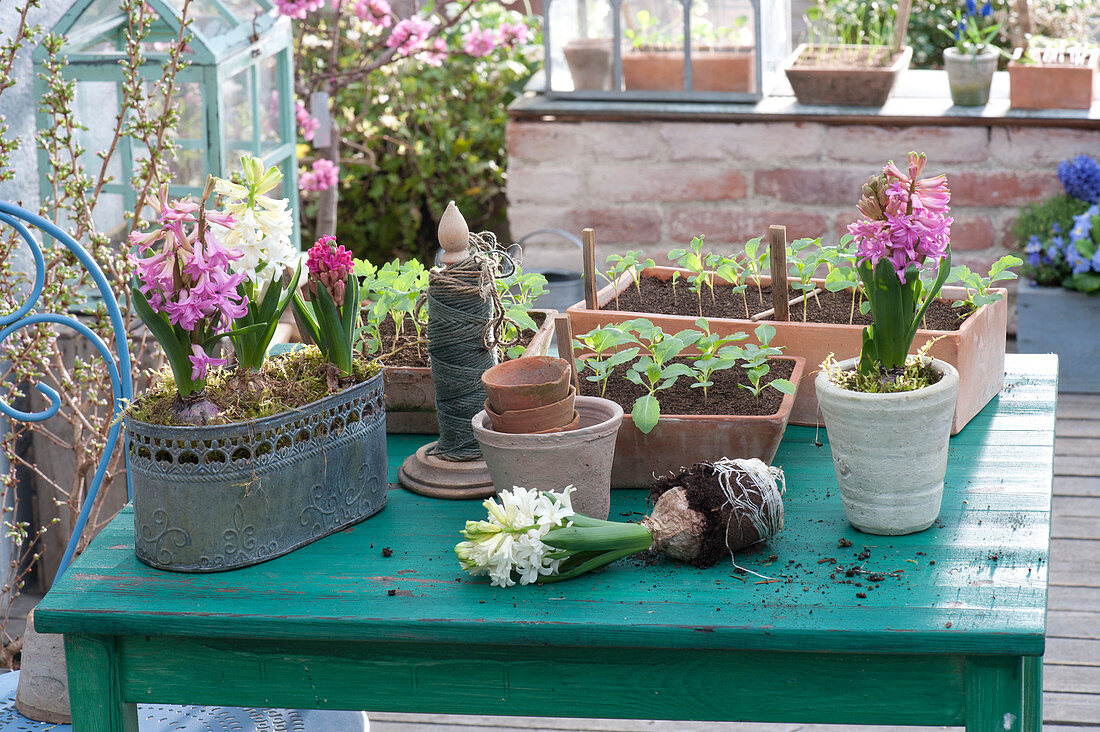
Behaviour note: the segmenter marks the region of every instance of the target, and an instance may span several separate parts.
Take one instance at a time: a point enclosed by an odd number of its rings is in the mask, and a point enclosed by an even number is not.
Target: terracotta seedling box
[[[435,389],[430,367],[400,367],[386,366],[383,373],[385,396],[387,434],[437,434],[439,429],[435,405]],[[526,350],[524,356],[546,355],[554,333],[553,320],[558,311],[545,309],[532,309],[528,311],[536,321],[541,317],[539,328]]]
[[[1089,53],[1087,62],[1082,65],[1047,63],[1021,63],[1015,59],[1008,64],[1010,84],[1010,106],[1014,108],[1031,109],[1090,109],[1093,101],[1094,91],[1094,79],[1100,55],[1094,51]]]
[[[913,345],[913,352],[931,338],[939,338],[930,350],[930,355],[952,364],[960,373],[960,387],[951,433],[956,434],[1000,391],[1003,383],[1007,319],[1006,290],[997,288],[1002,297],[999,301],[984,306],[969,317],[958,331],[918,330]],[[832,352],[838,360],[858,355],[862,345],[862,325],[804,323],[795,319],[800,309],[791,306],[791,322],[759,321],[771,323],[777,329],[771,345],[784,348],[784,356],[803,356],[811,374],[816,373],[822,361]],[[694,327],[695,317],[607,310],[589,311],[581,301],[567,310],[575,334],[581,335],[600,325],[612,324],[639,317],[645,317],[669,333]],[[793,425],[821,425],[813,378],[804,380],[799,386],[790,420]],[[711,331],[724,335],[739,332],[751,333],[760,322],[742,319],[708,318]],[[609,285],[598,291],[597,302],[601,306],[612,302],[616,291],[620,293],[634,284],[627,273],[613,287]],[[677,268],[655,267],[644,271],[642,276],[668,280]],[[965,288],[944,287],[939,297],[951,301],[965,297]],[[761,277],[762,284],[770,286],[770,277]],[[682,276],[691,273],[680,269]]]
[[[723,457],[735,458],[757,458],[770,465],[783,437],[795,400],[795,394],[785,394],[777,412],[771,415],[691,415],[661,414],[657,424],[647,435],[634,426],[629,404],[624,410],[624,416],[617,435],[611,479],[611,488],[634,488],[649,487],[656,476],[677,472],[698,462],[716,460]],[[772,360],[790,360],[795,364],[789,380],[797,386],[801,383],[806,361],[802,358],[783,356]],[[588,354],[580,353],[576,356],[580,359]],[[611,378],[622,378],[620,373]]]
[[[706,50],[692,48],[692,87],[693,91],[752,92],[755,85],[754,50],[748,49]],[[630,50],[622,54],[622,70],[624,85],[627,90],[644,90],[663,91],[684,89],[684,55],[682,49],[674,50]]]
[[[905,47],[899,56],[887,67],[863,66],[844,63],[845,54],[860,53],[874,47],[843,45],[821,47],[801,43],[784,64],[784,71],[799,103],[806,105],[831,105],[882,106],[887,100],[899,76],[909,65],[913,52],[912,47]],[[798,63],[806,54],[835,52],[837,60],[818,64]]]

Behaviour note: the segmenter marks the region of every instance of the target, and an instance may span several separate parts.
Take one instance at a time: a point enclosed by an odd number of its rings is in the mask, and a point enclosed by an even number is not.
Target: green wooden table
[[[470,714],[940,725],[964,724],[973,732],[1040,730],[1057,363],[1050,356],[1009,356],[1006,388],[952,443],[940,522],[921,534],[894,538],[861,535],[846,524],[836,489],[825,431],[790,427],[776,461],[787,471],[786,531],[756,553],[739,555],[737,564],[774,580],[738,573],[729,563],[704,571],[666,561],[624,560],[604,572],[561,584],[500,589],[460,573],[452,550],[464,521],[482,514],[479,503],[428,500],[394,488],[384,512],[360,525],[260,566],[218,574],[186,575],[151,570],[134,559],[130,510],[113,520],[38,607],[36,621],[43,632],[65,633],[76,730],[136,730],[135,702],[155,702]],[[646,506],[642,491],[616,492],[611,516],[637,519]],[[422,440],[397,436],[390,441],[391,472]]]

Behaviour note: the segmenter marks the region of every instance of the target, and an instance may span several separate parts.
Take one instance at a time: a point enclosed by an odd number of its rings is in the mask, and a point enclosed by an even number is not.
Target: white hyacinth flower
[[[282,175],[277,168],[264,169],[262,162],[257,158],[243,157],[242,164],[246,186],[222,179],[215,179],[215,191],[224,198],[223,209],[234,216],[233,228],[223,230],[218,237],[222,246],[240,251],[243,256],[234,263],[235,271],[244,273],[262,297],[270,283],[282,274],[285,269],[296,267],[298,255],[290,241],[293,230],[293,220],[287,199],[277,199],[264,195],[282,181]]]
[[[569,498],[574,486],[567,486],[562,493],[531,490],[518,486],[509,491],[500,492],[499,500],[489,498],[483,504],[488,512],[488,521],[468,521],[462,533],[465,539],[454,548],[462,568],[474,575],[489,574],[493,586],[508,587],[515,585],[517,575],[521,584],[531,584],[558,571],[560,560],[546,556],[554,551],[540,540],[551,530],[570,525],[570,517],[574,515]]]

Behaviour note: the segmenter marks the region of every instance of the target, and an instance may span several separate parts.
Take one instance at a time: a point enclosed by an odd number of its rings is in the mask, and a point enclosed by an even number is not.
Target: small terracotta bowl
[[[575,417],[575,390],[569,385],[568,396],[557,402],[537,408],[521,410],[509,410],[498,414],[487,399],[484,405],[494,431],[517,434],[528,434],[541,433],[567,426]]]
[[[568,362],[562,359],[546,356],[535,356],[515,359],[498,364],[485,371],[481,378],[489,403],[498,414],[510,411],[535,409],[560,402],[568,396],[570,384],[570,371]]]

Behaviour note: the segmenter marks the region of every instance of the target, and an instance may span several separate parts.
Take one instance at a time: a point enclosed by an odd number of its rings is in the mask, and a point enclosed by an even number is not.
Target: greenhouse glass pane
[[[205,127],[204,118],[204,108],[201,84],[194,82],[177,83],[180,88],[175,93],[175,103],[180,115],[180,120],[177,130],[177,137],[202,140]]]
[[[76,83],[74,113],[75,120],[88,129],[79,131],[78,138],[80,145],[86,149],[80,160],[86,173],[94,178],[98,178],[103,162],[95,153],[107,150],[114,136],[115,118],[118,113],[118,99],[116,83],[106,81],[82,81]],[[117,150],[108,162],[107,174],[117,182],[122,182],[121,156]]]
[[[175,185],[194,186],[198,187],[204,185],[206,177],[206,172],[204,168],[204,156],[202,150],[179,149],[168,166],[171,173],[171,182]]]
[[[280,104],[278,82],[278,56],[272,56],[262,61],[258,67],[258,96],[261,117],[260,124],[261,148],[265,152],[277,146],[283,142],[280,134],[282,118],[280,112]]]
[[[212,0],[192,0],[188,13],[192,19],[195,27],[200,33],[208,38],[212,38],[229,30],[237,24],[220,11]],[[168,4],[181,13],[184,0],[167,0]]]
[[[121,16],[123,15],[119,9],[119,4],[118,0],[95,0],[83,11],[73,25],[72,29],[74,32],[110,17],[117,15]]]
[[[264,7],[255,0],[220,0],[222,4],[226,9],[240,20],[245,21],[251,21],[255,15],[261,15],[266,12]]]
[[[232,168],[242,153],[253,153],[253,130],[251,69],[245,69],[226,80],[221,87],[224,104],[224,112],[222,120],[222,132],[228,154],[227,161]]]
[[[120,244],[123,240],[128,229],[128,223],[125,218],[125,203],[122,195],[117,193],[109,193],[103,192],[98,196],[92,215],[94,225],[99,232],[106,234],[112,243]]]

